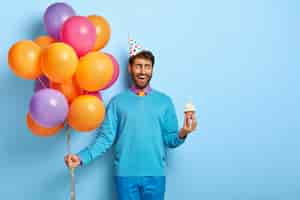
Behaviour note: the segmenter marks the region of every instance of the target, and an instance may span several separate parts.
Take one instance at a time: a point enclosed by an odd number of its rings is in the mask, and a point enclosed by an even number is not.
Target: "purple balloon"
[[[42,89],[36,92],[31,99],[29,107],[29,112],[33,120],[43,127],[50,128],[57,126],[63,123],[67,117],[69,109],[67,100],[63,94],[57,90],[46,88],[48,89]]]
[[[50,36],[54,37],[57,40],[59,40],[61,27],[63,24],[69,17],[73,16],[77,15],[76,14],[72,7],[65,3],[54,3],[47,8],[45,13],[44,16],[44,23],[46,30]]]
[[[43,75],[39,77],[35,80],[34,91],[35,92],[36,92],[42,89],[49,88],[49,79],[45,76]]]

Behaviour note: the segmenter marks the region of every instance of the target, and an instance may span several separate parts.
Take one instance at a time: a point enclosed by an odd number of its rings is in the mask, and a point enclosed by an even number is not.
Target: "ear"
[[[131,74],[131,66],[132,65],[128,64],[128,73]]]

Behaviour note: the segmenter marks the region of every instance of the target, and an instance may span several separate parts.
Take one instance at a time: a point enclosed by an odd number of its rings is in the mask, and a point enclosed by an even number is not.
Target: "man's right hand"
[[[67,167],[71,168],[75,168],[79,166],[77,165],[80,165],[80,161],[81,161],[79,157],[77,155],[73,154],[69,154],[64,157],[65,163],[67,166]]]

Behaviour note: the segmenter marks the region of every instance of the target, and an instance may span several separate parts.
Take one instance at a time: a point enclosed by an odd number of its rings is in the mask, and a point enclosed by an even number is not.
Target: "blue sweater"
[[[138,96],[129,89],[113,97],[107,106],[106,111],[106,116],[101,126],[96,130],[97,134],[95,142],[77,154],[80,158],[84,166],[100,156],[114,143],[114,164],[117,176],[164,176],[166,163],[166,147],[175,148],[184,142],[184,139],[180,139],[178,135],[178,122],[174,106],[170,97],[156,90],[152,90],[147,96]]]

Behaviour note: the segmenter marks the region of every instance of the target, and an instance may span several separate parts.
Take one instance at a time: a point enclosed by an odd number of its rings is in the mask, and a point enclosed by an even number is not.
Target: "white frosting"
[[[196,110],[195,106],[190,102],[186,104],[184,108],[184,112],[191,112],[189,111],[195,112]]]

